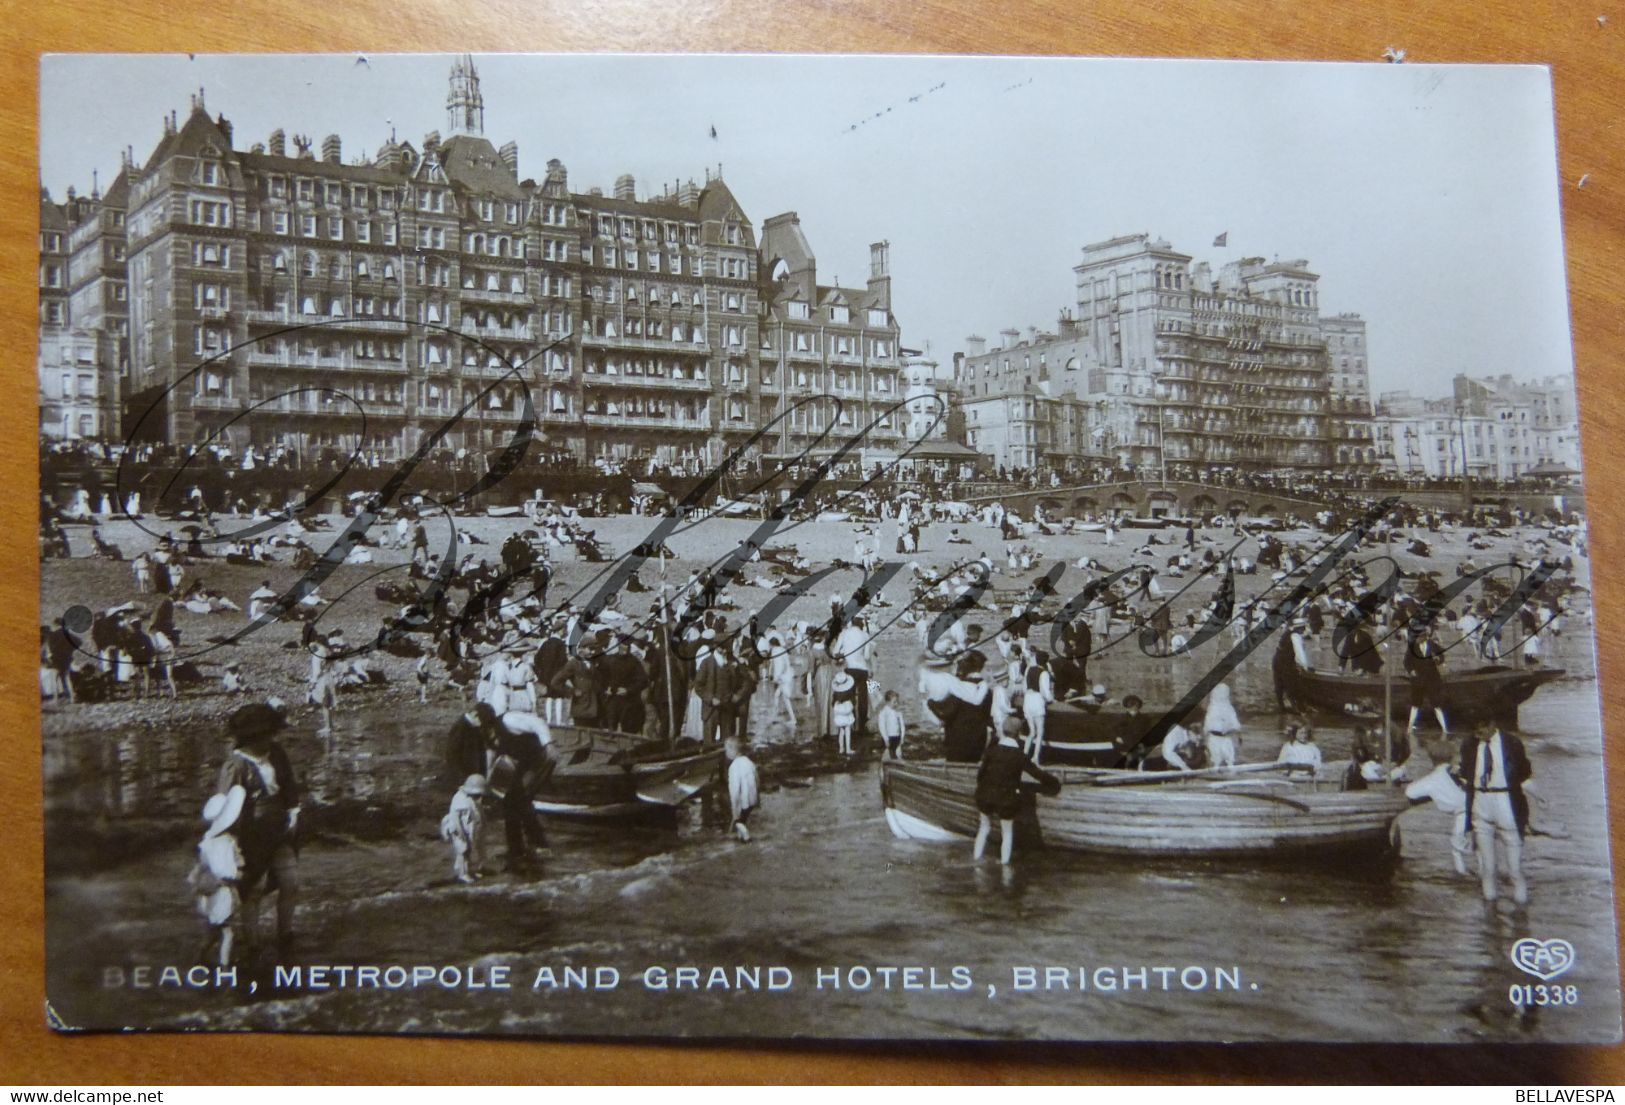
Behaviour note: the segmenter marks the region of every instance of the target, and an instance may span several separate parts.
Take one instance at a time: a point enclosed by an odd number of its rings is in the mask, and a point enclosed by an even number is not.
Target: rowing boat
[[[572,726],[552,727],[554,771],[533,793],[534,809],[549,815],[585,818],[621,818],[674,809],[720,782],[723,751],[719,745],[704,746],[691,741],[680,741],[674,746],[630,734]]]
[[[1235,772],[1159,773],[1163,781],[1136,786],[1135,772],[1061,768],[1052,772],[1061,782],[1056,797],[1026,792],[1016,831],[1048,847],[1071,851],[1166,856],[1295,856],[1333,852],[1355,852],[1392,857],[1399,847],[1397,818],[1410,806],[1401,789],[1380,786],[1360,791],[1342,791],[1334,778],[1335,768],[1324,768],[1318,779],[1300,781],[1273,770],[1274,765],[1249,765]],[[882,765],[882,793],[888,827],[899,838],[941,842],[974,835],[979,825],[974,796],[978,765],[937,762],[887,762]]]
[[[1565,670],[1547,667],[1514,668],[1496,665],[1444,673],[1439,702],[1451,728],[1483,720],[1515,727],[1521,705],[1542,686],[1564,677]],[[1410,679],[1396,672],[1385,690],[1384,675],[1315,671],[1293,663],[1280,672],[1283,693],[1300,709],[1341,716],[1380,718],[1386,693],[1392,720],[1406,721],[1410,707]]]
[[[1165,711],[1155,709],[1134,714],[1121,710],[1089,709],[1067,702],[1050,703],[1046,711],[1045,739],[1041,755],[1044,765],[1102,768],[1116,767],[1124,763],[1130,751],[1143,744],[1149,747],[1161,742],[1172,722],[1164,720]]]

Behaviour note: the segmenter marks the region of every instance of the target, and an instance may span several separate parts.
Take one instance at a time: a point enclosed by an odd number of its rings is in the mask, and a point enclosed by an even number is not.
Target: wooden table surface
[[[51,51],[811,51],[1115,55],[1378,61],[1388,45],[1403,48],[1412,62],[1543,62],[1554,70],[1563,204],[1605,687],[1625,675],[1625,591],[1607,567],[1625,548],[1615,529],[1625,509],[1621,432],[1625,427],[1625,254],[1625,130],[1625,7],[1617,0],[1560,3],[1502,0],[1444,3],[1202,3],[1186,0],[1098,5],[1050,0],[979,4],[890,0],[670,0],[656,5],[630,0],[404,0],[304,5],[268,2],[22,0],[9,6],[3,48],[12,90],[0,102],[0,132],[5,138],[0,325],[11,365],[9,402],[0,407],[0,462],[15,475],[0,488],[0,551],[7,565],[0,607],[0,640],[5,656],[0,732],[10,751],[0,761],[0,808],[8,819],[0,864],[0,1081],[54,1086],[212,1082],[664,1081],[1243,1082],[1493,1081],[1526,1084],[1625,1082],[1625,1057],[1618,1048],[1058,1045],[766,1044],[738,1047],[277,1036],[57,1036],[43,1029],[41,798],[37,739],[36,431],[34,392],[38,54]],[[1625,732],[1625,705],[1611,701],[1604,714],[1608,733]],[[1620,795],[1625,757],[1613,757],[1609,789]],[[1611,816],[1615,853],[1621,852],[1621,802]]]

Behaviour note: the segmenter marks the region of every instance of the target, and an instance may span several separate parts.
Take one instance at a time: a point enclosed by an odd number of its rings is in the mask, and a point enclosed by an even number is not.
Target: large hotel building
[[[1321,316],[1315,275],[1304,261],[1239,260],[1214,269],[1141,233],[1088,245],[1076,269],[1076,309],[1064,313],[1055,332],[1004,330],[999,348],[989,350],[983,338],[973,336],[957,371],[970,443],[1009,467],[1027,467],[1043,462],[1059,467],[1093,461],[1152,470],[1167,466],[1189,472],[1375,469],[1364,321],[1356,315]]]
[[[767,219],[759,233],[718,174],[642,194],[629,174],[609,191],[572,192],[563,163],[550,159],[540,181],[521,178],[516,144],[493,145],[484,135],[484,103],[471,57],[451,69],[446,134],[430,133],[418,148],[392,137],[373,156],[345,161],[336,134],[319,142],[278,131],[240,150],[227,119],[208,115],[200,91],[185,119],[170,115],[156,150],[139,166],[131,156],[109,191],[57,206],[42,196],[41,359],[42,434],[59,437],[126,436],[314,453],[328,447],[400,457],[466,405],[469,413],[443,440],[447,447],[486,451],[507,442],[531,407],[546,449],[585,460],[645,457],[672,464],[712,462],[787,411],[756,452],[799,452],[825,431],[872,426],[866,455],[884,455],[902,443],[901,360],[885,242],[872,245],[869,278],[862,288],[819,285],[813,255],[793,212]],[[78,356],[73,336],[94,338],[96,418],[85,420],[78,373],[57,363]],[[87,314],[47,285],[47,274],[86,286]]]

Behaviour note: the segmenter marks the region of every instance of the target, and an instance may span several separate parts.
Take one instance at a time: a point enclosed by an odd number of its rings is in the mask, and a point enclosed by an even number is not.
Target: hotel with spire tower
[[[78,400],[79,372],[63,385],[59,344],[41,358],[42,433],[59,437],[120,437],[284,451],[310,459],[330,449],[389,459],[409,455],[460,409],[469,411],[442,441],[451,450],[501,449],[530,408],[538,420],[540,451],[588,460],[645,458],[690,467],[717,461],[804,397],[839,397],[798,407],[750,450],[764,454],[802,449],[827,427],[875,425],[864,456],[887,457],[901,445],[898,328],[891,311],[889,260],[883,243],[875,247],[867,288],[819,286],[795,215],[776,216],[761,236],[717,171],[648,191],[625,173],[609,189],[572,190],[563,161],[550,158],[536,178],[521,175],[518,144],[485,138],[485,107],[475,60],[462,54],[450,71],[445,135],[430,131],[417,146],[392,134],[375,151],[347,158],[337,133],[319,139],[278,129],[244,147],[225,116],[208,112],[201,88],[185,113],[166,116],[160,141],[141,162],[130,154],[114,188],[83,210],[42,202],[41,332],[71,332],[78,301],[46,280],[68,281],[65,251],[83,239],[86,259],[77,271],[102,306],[83,320],[96,349],[98,418],[86,420],[62,404],[63,386]]]

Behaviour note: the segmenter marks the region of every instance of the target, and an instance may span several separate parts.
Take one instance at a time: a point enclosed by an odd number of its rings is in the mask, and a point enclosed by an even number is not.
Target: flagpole
[[[676,714],[671,658],[670,611],[666,593],[667,581],[665,575],[665,556],[662,548],[660,558],[660,594],[662,650],[665,673],[666,696],[668,700],[668,730],[667,735],[668,749],[674,747],[677,739],[679,720]]]

